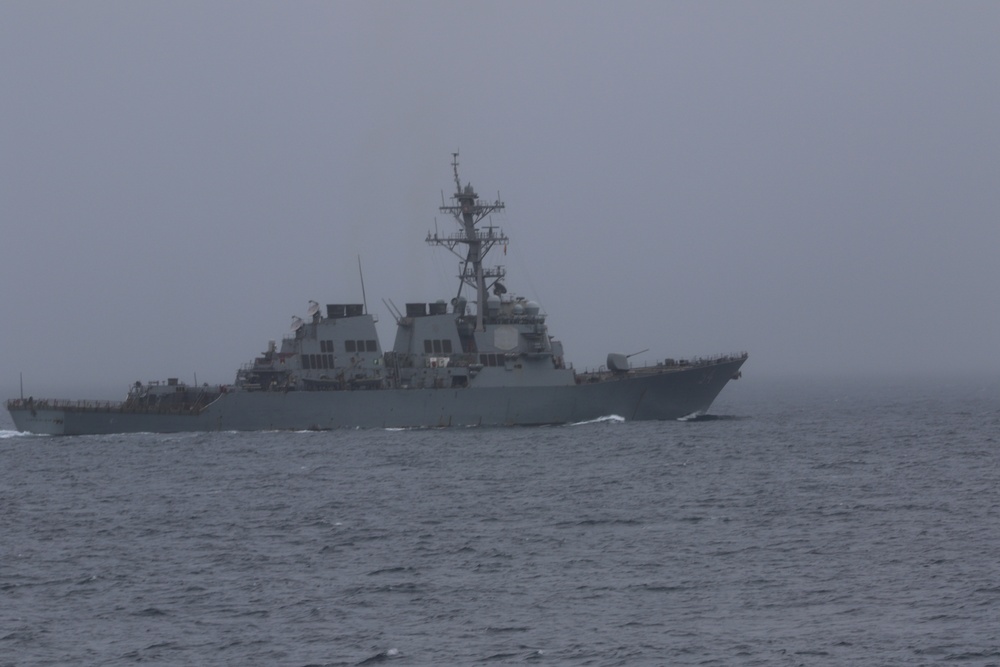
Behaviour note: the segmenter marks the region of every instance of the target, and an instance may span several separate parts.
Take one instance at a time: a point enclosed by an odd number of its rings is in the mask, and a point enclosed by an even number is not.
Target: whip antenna
[[[358,255],[358,261],[359,273],[361,285],[363,301],[363,305],[365,314],[367,314],[367,306],[363,276],[362,266],[361,261],[360,255]]]

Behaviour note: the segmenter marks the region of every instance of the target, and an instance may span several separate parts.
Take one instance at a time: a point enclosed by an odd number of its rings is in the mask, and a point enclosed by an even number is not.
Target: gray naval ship
[[[628,420],[671,420],[704,414],[728,381],[738,378],[747,353],[686,360],[669,359],[633,369],[626,354],[610,353],[604,367],[580,373],[565,361],[562,343],[549,334],[545,315],[536,302],[507,293],[504,267],[484,264],[491,249],[506,248],[509,239],[491,221],[491,214],[504,208],[504,203],[482,201],[471,185],[460,185],[457,152],[452,163],[456,192],[441,211],[455,217],[459,231],[449,235],[427,234],[426,243],[451,250],[460,260],[458,295],[431,303],[407,303],[404,312],[384,301],[398,323],[391,352],[383,350],[376,331],[376,319],[363,304],[329,304],[324,311],[312,301],[306,319],[294,318],[292,333],[277,345],[273,340],[255,360],[239,369],[232,385],[188,385],[175,379],[133,384],[123,402],[20,398],[6,403],[18,431],[65,435],[153,432],[284,430],[318,430],[348,428],[533,425],[577,423],[615,415]]]

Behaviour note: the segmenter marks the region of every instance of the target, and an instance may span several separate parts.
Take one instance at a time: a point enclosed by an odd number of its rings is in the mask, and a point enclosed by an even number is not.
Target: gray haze
[[[747,379],[762,375],[1000,371],[1000,38],[1000,2],[659,3],[392,3],[128,2],[7,2],[0,4],[0,197],[2,202],[0,390],[14,397],[23,371],[26,393],[60,397],[122,395],[128,382],[176,377],[226,383],[315,300],[321,303],[361,301],[357,257],[362,258],[369,309],[378,314],[383,345],[391,347],[395,323],[381,301],[427,301],[454,296],[457,260],[422,243],[428,230],[454,231],[454,223],[437,212],[442,191],[452,192],[451,152],[461,150],[461,172],[487,199],[499,192],[508,209],[495,219],[513,239],[505,258],[510,291],[539,301],[575,367],[600,365],[608,351],[650,350],[637,361],[748,350]]]

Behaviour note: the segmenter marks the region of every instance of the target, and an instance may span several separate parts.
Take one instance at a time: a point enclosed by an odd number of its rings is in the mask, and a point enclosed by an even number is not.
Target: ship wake
[[[576,426],[603,423],[615,424],[619,423],[623,423],[626,421],[624,417],[612,414],[612,415],[601,416],[595,419],[572,423],[569,425]]]
[[[733,415],[726,415],[704,414],[695,413],[678,419],[677,421],[690,422],[721,421],[719,420],[737,420],[744,419],[745,417]]]

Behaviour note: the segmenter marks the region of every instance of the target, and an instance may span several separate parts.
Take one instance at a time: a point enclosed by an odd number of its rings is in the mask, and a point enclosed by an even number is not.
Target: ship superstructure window
[[[331,354],[301,354],[302,370],[319,370],[335,368],[334,356]]]
[[[439,354],[452,354],[452,341],[449,339],[424,339],[424,351],[428,354],[434,353]]]
[[[495,354],[491,353],[489,354],[480,354],[480,363],[484,366],[489,366],[493,367],[500,366],[505,366],[506,358],[504,354]]]
[[[378,347],[376,339],[369,339],[367,340],[348,340],[344,341],[344,346],[345,352],[377,352]]]
[[[320,351],[323,353],[330,353],[334,352],[334,346],[332,340],[320,340]]]

